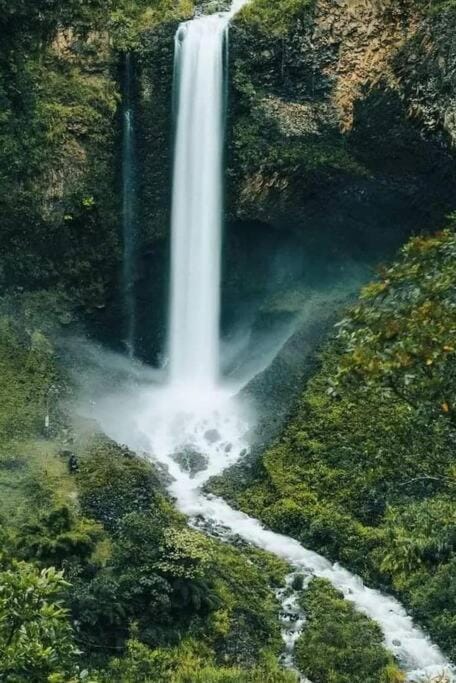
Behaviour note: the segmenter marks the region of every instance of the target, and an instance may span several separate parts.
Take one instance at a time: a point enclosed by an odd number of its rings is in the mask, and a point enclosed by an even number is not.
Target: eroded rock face
[[[141,234],[144,245],[149,245],[166,237],[169,231],[172,175],[173,74],[174,54],[174,37],[178,24],[177,20],[157,25],[143,35],[141,50],[137,56],[138,72],[138,99],[137,103],[138,117],[138,161],[140,168],[140,216],[142,228]]]
[[[332,57],[326,65],[322,65],[322,71],[330,80],[332,84],[331,99],[336,109],[341,130],[348,131],[354,127],[356,102],[364,97],[366,87],[370,89],[380,82],[385,82],[393,89],[399,86],[394,66],[394,58],[420,27],[414,1],[394,2],[387,0],[376,2],[369,0],[343,0],[334,3],[327,0],[321,0],[317,4],[314,19],[314,28],[312,37],[317,53],[329,55],[332,47]]]
[[[21,43],[3,41],[0,50],[0,86],[2,101],[0,180],[1,227],[0,286],[2,293],[50,289],[62,291],[80,309],[91,315],[105,305],[110,293],[120,255],[117,217],[120,212],[115,174],[117,142],[117,107],[119,95],[114,53],[105,34],[93,32],[83,36],[68,27],[60,29],[48,44],[44,39],[39,51],[23,47]]]
[[[448,180],[454,180],[452,144],[455,123],[452,81],[456,52],[452,29],[456,13],[428,16],[416,0],[397,2],[390,0],[318,0],[301,20],[291,23],[285,35],[273,35],[241,13],[232,30],[231,69],[232,76],[229,175],[231,186],[229,209],[234,220],[259,220],[284,228],[321,231],[331,211],[344,224],[347,237],[357,230],[352,214],[358,214],[368,233],[377,230],[397,232],[426,229],[437,226],[453,203]]]
[[[407,103],[409,113],[426,133],[440,137],[442,145],[450,144],[453,149],[456,142],[456,11],[448,10],[430,16],[420,24],[418,29],[400,52],[395,61],[395,71],[398,76],[403,97]]]

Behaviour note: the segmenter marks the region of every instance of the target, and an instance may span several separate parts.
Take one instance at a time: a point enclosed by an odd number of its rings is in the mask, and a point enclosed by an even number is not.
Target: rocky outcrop
[[[306,17],[290,23],[285,34],[273,35],[251,17],[255,6],[238,16],[231,33],[232,110],[229,176],[231,183],[229,210],[235,220],[257,220],[294,230],[338,232],[337,224],[342,221],[347,238],[363,224],[367,234],[377,231],[398,233],[434,227],[453,204],[450,180],[454,180],[451,132],[453,98],[447,84],[451,81],[454,46],[451,28],[455,12],[430,16],[424,13],[423,4],[412,0],[397,2],[390,0],[318,0],[308,6]]]
[[[401,50],[394,61],[395,72],[398,77],[403,98],[407,103],[409,114],[426,133],[439,137],[442,145],[450,144],[453,149],[456,142],[456,10],[448,9],[429,16],[420,24],[419,28]]]
[[[391,2],[387,0],[376,2],[369,0],[342,0],[336,3],[322,0],[316,6],[312,38],[317,54],[331,55],[326,64],[322,65],[322,72],[327,75],[332,85],[330,98],[336,110],[340,127],[344,132],[353,128],[357,101],[363,98],[365,91],[384,83],[394,89],[399,85],[394,69],[394,57],[416,32],[419,24],[419,19],[415,11],[413,2]]]
[[[109,300],[120,252],[117,225],[119,213],[118,194],[116,190],[117,106],[119,100],[115,60],[106,35],[93,33],[83,37],[68,29],[62,29],[51,44],[41,47],[41,51],[25,53],[19,44],[7,56],[0,50],[0,94],[3,114],[0,135],[2,152],[0,162],[0,200],[3,219],[0,231],[2,250],[0,261],[0,284],[2,292],[52,288],[65,291],[75,306],[90,312],[96,311]]]
[[[167,236],[169,232],[172,174],[172,129],[173,115],[172,110],[173,88],[174,37],[178,24],[177,20],[161,24],[144,33],[136,59],[138,70],[138,97],[137,104],[138,118],[137,143],[140,171],[139,176],[141,181],[139,194],[141,203],[140,209],[141,233],[144,244],[150,244]]]

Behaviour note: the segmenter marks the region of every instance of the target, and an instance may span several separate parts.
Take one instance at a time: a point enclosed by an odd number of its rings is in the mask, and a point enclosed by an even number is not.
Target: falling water
[[[163,387],[138,389],[137,383],[116,395],[107,396],[91,406],[104,431],[114,439],[148,455],[167,469],[172,480],[169,490],[181,511],[189,516],[191,523],[210,533],[215,528],[226,541],[235,535],[286,560],[296,573],[326,578],[346,596],[359,610],[378,622],[384,633],[385,644],[398,658],[411,681],[423,681],[435,676],[446,675],[445,680],[455,681],[454,671],[439,650],[413,622],[396,600],[364,585],[360,578],[304,547],[292,538],[267,530],[256,520],[232,508],[222,500],[202,493],[201,489],[208,479],[241,459],[248,448],[248,430],[251,418],[230,389],[219,381],[219,314],[222,217],[222,173],[226,68],[224,55],[230,16],[244,3],[240,0],[233,4],[230,12],[199,18],[181,25],[176,36],[175,74],[177,113],[172,218],[172,274],[170,340],[170,381]],[[295,598],[283,591],[282,606],[295,621],[293,627],[284,629],[287,654],[286,662],[291,666],[293,645],[305,625]],[[195,473],[183,464],[188,454],[199,454],[203,464]]]
[[[229,14],[223,13],[199,18],[180,25],[175,38],[175,83],[177,112],[172,211],[172,251],[170,345],[170,375],[172,384],[188,384],[212,387],[217,383],[219,362],[220,275],[222,222],[222,166],[224,139],[225,79],[225,45]]]
[[[130,356],[133,356],[135,351],[136,317],[134,287],[136,265],[135,204],[135,181],[134,126],[133,93],[133,66],[131,56],[128,52],[125,56],[124,72],[123,138],[122,173],[122,213],[123,245],[124,249],[123,258],[122,281],[124,316],[124,342]]]

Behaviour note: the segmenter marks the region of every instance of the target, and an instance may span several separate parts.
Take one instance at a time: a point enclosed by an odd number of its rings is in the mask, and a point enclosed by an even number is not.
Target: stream
[[[165,386],[161,387],[128,389],[99,399],[91,408],[91,418],[95,417],[103,430],[109,437],[153,461],[169,478],[168,490],[178,509],[188,517],[190,525],[227,543],[235,537],[284,559],[291,569],[284,588],[277,593],[281,605],[284,645],[284,665],[293,669],[293,647],[305,625],[305,618],[298,604],[298,593],[290,588],[297,573],[307,579],[318,577],[329,580],[360,612],[377,622],[383,631],[385,645],[394,655],[407,675],[408,681],[416,683],[435,681],[453,683],[456,679],[456,671],[439,649],[413,621],[404,608],[396,599],[364,585],[362,580],[337,563],[332,563],[317,553],[307,549],[294,539],[267,529],[257,520],[230,506],[223,499],[201,492],[210,477],[222,474],[225,469],[238,462],[248,454],[250,429],[255,418],[247,404],[236,397],[238,387],[220,386],[209,392],[206,388]],[[190,472],[189,462],[196,463],[196,471]]]

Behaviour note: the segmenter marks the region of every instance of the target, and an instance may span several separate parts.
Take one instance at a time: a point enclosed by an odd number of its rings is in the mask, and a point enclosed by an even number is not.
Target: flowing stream
[[[96,416],[104,430],[113,438],[152,458],[167,470],[171,480],[169,490],[179,509],[189,517],[191,524],[228,541],[235,535],[286,560],[293,571],[288,580],[289,587],[295,574],[327,578],[361,612],[375,620],[382,628],[386,647],[396,656],[411,681],[421,681],[440,676],[439,680],[455,680],[454,671],[441,652],[412,621],[403,608],[395,599],[363,585],[361,579],[290,538],[266,529],[256,520],[232,508],[223,500],[203,493],[202,488],[211,476],[219,474],[243,457],[249,447],[248,432],[254,418],[236,396],[236,390],[219,378],[220,261],[222,232],[224,115],[227,71],[226,54],[230,17],[245,3],[236,1],[229,12],[198,18],[180,25],[176,37],[175,77],[176,133],[172,218],[172,280],[170,310],[169,380],[163,387],[139,389],[129,397],[110,396],[97,403]],[[292,589],[285,589],[278,594],[283,610],[283,632],[286,649],[285,664],[291,668],[293,646],[306,624]]]

